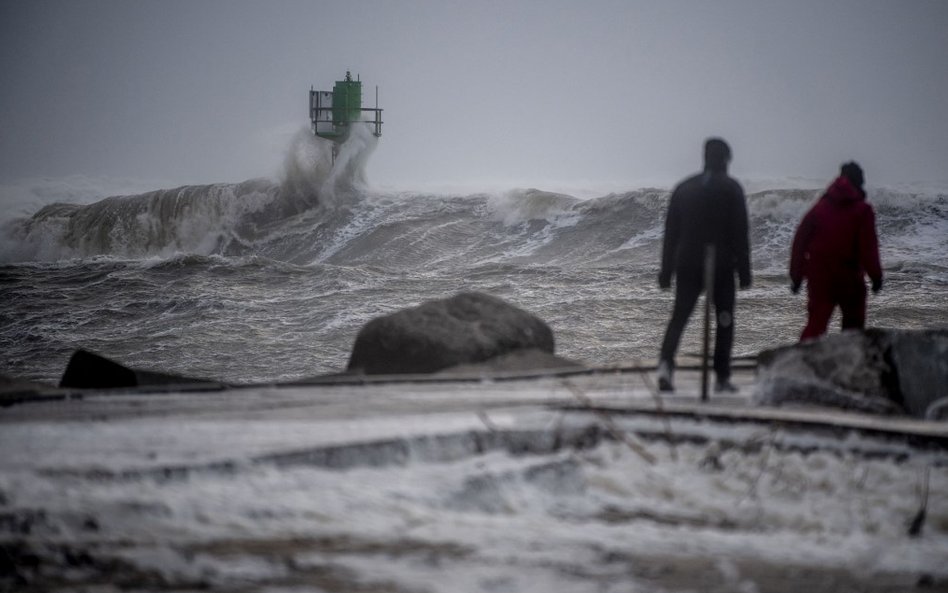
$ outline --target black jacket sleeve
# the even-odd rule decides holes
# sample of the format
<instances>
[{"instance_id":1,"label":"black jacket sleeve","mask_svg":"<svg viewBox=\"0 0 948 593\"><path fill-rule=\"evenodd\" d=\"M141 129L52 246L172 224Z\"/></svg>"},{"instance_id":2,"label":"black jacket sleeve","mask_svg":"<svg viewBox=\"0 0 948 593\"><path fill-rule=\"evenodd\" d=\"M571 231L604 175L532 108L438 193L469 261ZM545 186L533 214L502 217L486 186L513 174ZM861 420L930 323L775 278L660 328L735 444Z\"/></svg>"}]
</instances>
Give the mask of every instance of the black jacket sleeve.
<instances>
[{"instance_id":1,"label":"black jacket sleeve","mask_svg":"<svg viewBox=\"0 0 948 593\"><path fill-rule=\"evenodd\" d=\"M739 280L739 284L743 288L750 287L752 280L750 253L749 226L745 194L739 184L735 183L736 197L736 205L734 215L734 252Z\"/></svg>"}]
</instances>

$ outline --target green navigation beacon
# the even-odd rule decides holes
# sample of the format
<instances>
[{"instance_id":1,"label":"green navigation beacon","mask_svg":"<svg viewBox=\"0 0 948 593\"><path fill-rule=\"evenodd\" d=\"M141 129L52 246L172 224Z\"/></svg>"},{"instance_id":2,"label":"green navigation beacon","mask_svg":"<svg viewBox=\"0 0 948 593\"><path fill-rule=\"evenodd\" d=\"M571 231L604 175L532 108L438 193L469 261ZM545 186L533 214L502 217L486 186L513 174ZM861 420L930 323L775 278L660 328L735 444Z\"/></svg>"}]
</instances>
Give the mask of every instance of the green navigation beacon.
<instances>
[{"instance_id":1,"label":"green navigation beacon","mask_svg":"<svg viewBox=\"0 0 948 593\"><path fill-rule=\"evenodd\" d=\"M378 107L378 86L375 90L375 107L362 107L362 84L359 79L353 80L348 70L344 80L336 81L331 92L314 90L311 86L309 98L309 105L312 130L316 136L333 141L333 161L335 161L339 146L347 137L353 123L363 123L372 127L373 135L380 138L382 122L381 115L382 109Z\"/></svg>"}]
</instances>

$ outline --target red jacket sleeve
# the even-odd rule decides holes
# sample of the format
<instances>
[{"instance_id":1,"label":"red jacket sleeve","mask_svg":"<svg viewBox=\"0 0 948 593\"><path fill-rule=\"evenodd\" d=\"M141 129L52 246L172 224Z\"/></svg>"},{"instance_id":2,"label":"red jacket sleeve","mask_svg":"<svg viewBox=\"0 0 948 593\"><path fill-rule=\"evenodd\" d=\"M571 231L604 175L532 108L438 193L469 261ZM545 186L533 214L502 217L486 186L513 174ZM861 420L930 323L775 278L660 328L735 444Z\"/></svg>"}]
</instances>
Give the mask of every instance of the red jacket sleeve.
<instances>
[{"instance_id":1,"label":"red jacket sleeve","mask_svg":"<svg viewBox=\"0 0 948 593\"><path fill-rule=\"evenodd\" d=\"M752 280L750 253L749 224L746 200L743 191L739 189L739 199L735 200L736 205L734 218L735 230L733 235L734 239L734 249L737 259L736 263L739 279L740 287L750 287Z\"/></svg>"},{"instance_id":2,"label":"red jacket sleeve","mask_svg":"<svg viewBox=\"0 0 948 593\"><path fill-rule=\"evenodd\" d=\"M860 265L872 280L882 281L882 272L879 253L874 211L871 205L866 204L866 210L860 221L858 240L859 248Z\"/></svg>"},{"instance_id":3,"label":"red jacket sleeve","mask_svg":"<svg viewBox=\"0 0 948 593\"><path fill-rule=\"evenodd\" d=\"M812 235L813 229L813 212L811 208L804 217L796 231L792 245L789 270L791 281L795 283L801 283L804 277L806 256Z\"/></svg>"}]
</instances>

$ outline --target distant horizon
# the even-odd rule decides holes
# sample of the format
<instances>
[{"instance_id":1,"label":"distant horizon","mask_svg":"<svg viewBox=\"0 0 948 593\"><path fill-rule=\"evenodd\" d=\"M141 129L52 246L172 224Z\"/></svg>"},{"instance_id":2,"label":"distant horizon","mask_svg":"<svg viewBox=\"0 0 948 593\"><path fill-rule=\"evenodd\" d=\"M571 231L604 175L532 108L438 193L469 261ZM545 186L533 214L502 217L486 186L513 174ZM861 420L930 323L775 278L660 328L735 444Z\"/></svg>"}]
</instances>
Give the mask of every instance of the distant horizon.
<instances>
[{"instance_id":1,"label":"distant horizon","mask_svg":"<svg viewBox=\"0 0 948 593\"><path fill-rule=\"evenodd\" d=\"M566 188L588 193L605 187L612 191L658 188L670 189L684 178L701 170L700 161L676 175L655 176L651 178L644 176L638 179L561 179L553 177L544 179L491 178L487 175L451 178L430 175L425 178L411 179L404 177L392 180L382 179L374 172L373 161L386 151L384 137L374 154L369 157L366 171L369 188L394 190L457 191L499 191L512 188L533 187L550 191ZM283 173L281 164L275 164L273 172L242 176L238 173L229 178L212 178L205 176L167 178L125 175L120 172L96 174L79 171L45 174L18 175L9 173L0 177L0 188L45 181L56 182L68 180L113 181L120 185L129 184L154 189L161 189L189 185L235 184L256 179L266 179L280 183ZM845 160L834 166L828 164L826 176L794 174L778 175L753 174L741 171L739 165L730 168L728 173L742 183L750 185L770 185L787 183L792 185L775 185L781 189L804 188L817 189L829 184L838 174L838 168ZM867 170L867 186L873 188L909 190L915 188L938 192L948 192L948 167L944 176L900 180L876 181L872 178L873 170Z\"/></svg>"}]
</instances>

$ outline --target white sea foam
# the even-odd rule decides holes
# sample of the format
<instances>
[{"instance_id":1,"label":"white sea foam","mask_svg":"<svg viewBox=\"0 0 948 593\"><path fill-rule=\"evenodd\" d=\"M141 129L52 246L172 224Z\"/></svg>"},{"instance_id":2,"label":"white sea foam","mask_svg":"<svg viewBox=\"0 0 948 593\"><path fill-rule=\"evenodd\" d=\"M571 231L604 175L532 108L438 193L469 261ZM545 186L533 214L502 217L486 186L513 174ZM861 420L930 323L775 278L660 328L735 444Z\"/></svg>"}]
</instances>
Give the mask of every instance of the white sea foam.
<instances>
[{"instance_id":1,"label":"white sea foam","mask_svg":"<svg viewBox=\"0 0 948 593\"><path fill-rule=\"evenodd\" d=\"M174 184L167 181L74 175L60 178L30 178L0 185L0 201L3 205L0 215L0 223L29 217L42 208L51 204L60 203L83 205L90 204L110 196L133 195L147 192L159 187L167 187Z\"/></svg>"},{"instance_id":2,"label":"white sea foam","mask_svg":"<svg viewBox=\"0 0 948 593\"><path fill-rule=\"evenodd\" d=\"M622 245L617 250L623 250L632 249L645 246L651 244L655 244L660 241L663 237L664 230L662 226L656 225L642 232L633 235Z\"/></svg>"},{"instance_id":3,"label":"white sea foam","mask_svg":"<svg viewBox=\"0 0 948 593\"><path fill-rule=\"evenodd\" d=\"M544 220L558 226L564 226L576 221L576 213L573 207L580 201L572 196L530 188L531 189L515 189L499 194L492 195L488 201L488 205L495 217L507 226L513 226L531 220Z\"/></svg>"},{"instance_id":4,"label":"white sea foam","mask_svg":"<svg viewBox=\"0 0 948 593\"><path fill-rule=\"evenodd\" d=\"M658 438L643 444L657 462L649 464L624 444L610 440L573 446L568 435L600 421L577 413L531 411L530 404L550 401L551 386L540 381L502 386L426 385L324 388L257 388L236 393L202 395L206 414L195 417L185 394L164 395L172 418L155 414L124 422L39 421L8 425L0 438L9 454L3 457L0 481L10 512L42 509L43 517L26 536L30 542L52 537L96 542L95 554L114 550L140 569L155 571L172 584L200 579L219 587L281 581L287 573L343 565L363 582L434 591L603 591L637 585L652 591L664 572L649 573L642 565L655 561L666 572L680 562L686 575L694 558L727 558L729 563L718 568L728 590L748 590L738 567L772 562L774 568L849 569L855 573L948 576L942 561L948 547L944 493L948 476L938 454L871 437L838 438L829 434L682 418L613 417L614 429L629 437L666 432L683 439L677 446ZM922 538L906 537L906 523L918 509L921 472L930 474L929 518ZM481 446L494 441L484 427L487 414L491 429L530 447ZM73 525L91 517L99 527L87 534ZM334 448L333 463L318 464L322 448ZM251 421L236 418L230 406L253 412ZM451 413L424 409L451 400ZM117 394L108 398L113 407L131 403ZM176 408L188 430L173 422Z\"/></svg>"},{"instance_id":5,"label":"white sea foam","mask_svg":"<svg viewBox=\"0 0 948 593\"><path fill-rule=\"evenodd\" d=\"M0 218L0 262L85 258L106 255L124 258L175 257L181 254L207 255L227 252L230 245L251 249L269 237L259 232L264 226L279 234L273 223L317 205L327 209L352 204L365 188L365 165L377 139L359 125L341 146L334 166L329 143L304 130L295 136L286 154L280 186L265 180L252 180L244 183L190 186L140 193L149 185L129 180L78 178L30 180L0 188L0 195L7 206Z\"/></svg>"}]
</instances>

